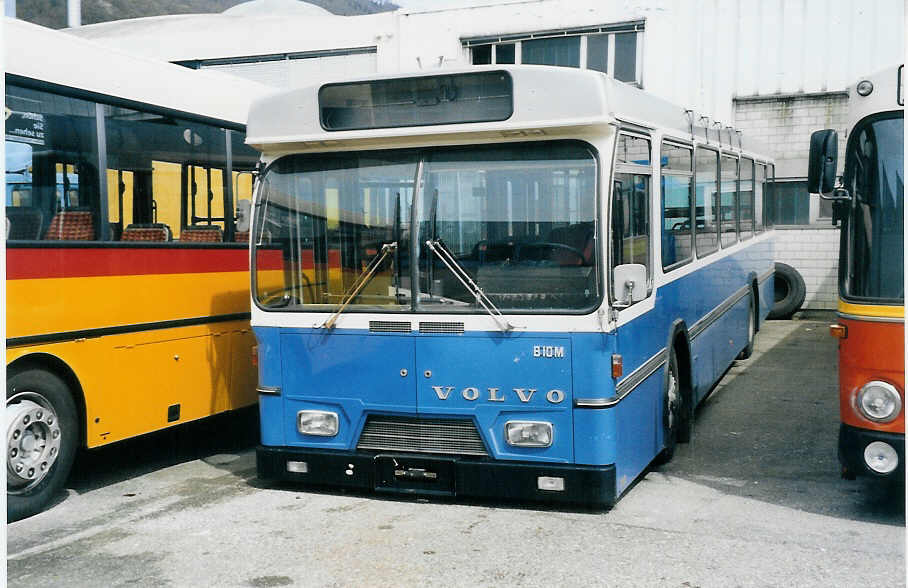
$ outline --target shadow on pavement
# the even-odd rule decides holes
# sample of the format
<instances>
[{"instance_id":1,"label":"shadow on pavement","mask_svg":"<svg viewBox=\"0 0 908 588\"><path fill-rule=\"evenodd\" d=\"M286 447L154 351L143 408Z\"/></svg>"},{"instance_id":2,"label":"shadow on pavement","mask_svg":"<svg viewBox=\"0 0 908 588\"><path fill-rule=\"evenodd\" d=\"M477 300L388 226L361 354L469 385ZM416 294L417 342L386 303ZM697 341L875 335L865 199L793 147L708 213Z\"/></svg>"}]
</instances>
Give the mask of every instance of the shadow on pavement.
<instances>
[{"instance_id":1,"label":"shadow on pavement","mask_svg":"<svg viewBox=\"0 0 908 588\"><path fill-rule=\"evenodd\" d=\"M723 381L698 408L691 444L679 446L673 461L656 470L708 486L727 494L743 496L807 512L861 521L903 526L905 522L904 484L865 478L849 481L841 478L837 454L839 419L836 341L828 335L827 320L801 320L790 334L780 340L772 340L773 324L767 323L757 339L757 350L763 353L748 360L736 362Z\"/></svg>"},{"instance_id":2,"label":"shadow on pavement","mask_svg":"<svg viewBox=\"0 0 908 588\"><path fill-rule=\"evenodd\" d=\"M141 476L148 473L182 463L226 453L233 453L254 449L259 437L258 406L254 406L228 413L218 415L95 449L80 451L77 455L69 480L66 487L82 493ZM207 461L215 467L219 466L218 459Z\"/></svg>"}]
</instances>

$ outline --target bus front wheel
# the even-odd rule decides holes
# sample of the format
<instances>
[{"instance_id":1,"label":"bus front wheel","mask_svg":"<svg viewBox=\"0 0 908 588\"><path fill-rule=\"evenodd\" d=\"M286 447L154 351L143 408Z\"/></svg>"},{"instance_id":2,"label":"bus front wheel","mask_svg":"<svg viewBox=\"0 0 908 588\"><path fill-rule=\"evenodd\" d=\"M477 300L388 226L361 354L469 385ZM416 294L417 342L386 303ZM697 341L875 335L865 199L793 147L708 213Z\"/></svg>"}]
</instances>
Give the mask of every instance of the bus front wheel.
<instances>
[{"instance_id":1,"label":"bus front wheel","mask_svg":"<svg viewBox=\"0 0 908 588\"><path fill-rule=\"evenodd\" d=\"M41 512L62 488L68 476L74 459L78 436L76 409L72 396L66 384L56 375L40 369L25 369L10 376L7 381L7 400L6 411L7 433L7 505L8 523Z\"/></svg>"}]
</instances>

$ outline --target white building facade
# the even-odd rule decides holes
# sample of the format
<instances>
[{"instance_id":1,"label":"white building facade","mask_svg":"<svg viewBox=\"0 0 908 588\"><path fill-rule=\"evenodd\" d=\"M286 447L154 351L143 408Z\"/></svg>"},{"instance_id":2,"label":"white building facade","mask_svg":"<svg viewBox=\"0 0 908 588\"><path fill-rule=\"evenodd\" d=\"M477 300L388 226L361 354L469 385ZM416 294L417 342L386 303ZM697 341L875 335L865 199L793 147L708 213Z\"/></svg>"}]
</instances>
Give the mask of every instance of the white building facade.
<instances>
[{"instance_id":1,"label":"white building facade","mask_svg":"<svg viewBox=\"0 0 908 588\"><path fill-rule=\"evenodd\" d=\"M865 74L905 61L903 0L716 0L500 0L465 8L393 12L351 17L335 16L320 8L293 0L253 0L220 14L167 16L106 23L71 30L77 35L132 52L200 68L216 68L282 88L373 74L459 67L482 63L537 63L596 69L689 109L723 132L740 130L767 146L777 159L776 177L782 181L773 214L778 229L777 259L799 269L808 288L804 308L827 309L836 305L838 230L831 226L827 206L806 192L805 179L809 134L816 129L837 128L845 141L846 87Z\"/></svg>"}]
</instances>

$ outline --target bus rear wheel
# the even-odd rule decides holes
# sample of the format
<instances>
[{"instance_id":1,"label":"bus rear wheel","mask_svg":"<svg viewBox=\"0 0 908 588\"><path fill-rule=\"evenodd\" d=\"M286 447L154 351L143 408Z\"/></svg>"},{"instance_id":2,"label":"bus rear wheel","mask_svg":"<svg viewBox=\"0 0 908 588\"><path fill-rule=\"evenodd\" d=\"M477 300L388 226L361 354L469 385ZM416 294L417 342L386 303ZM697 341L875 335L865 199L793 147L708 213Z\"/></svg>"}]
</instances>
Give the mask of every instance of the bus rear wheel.
<instances>
[{"instance_id":1,"label":"bus rear wheel","mask_svg":"<svg viewBox=\"0 0 908 588\"><path fill-rule=\"evenodd\" d=\"M39 513L61 490L68 476L74 459L78 435L75 403L67 386L57 375L39 369L27 369L11 375L7 381L6 421L7 425L7 506L8 523Z\"/></svg>"},{"instance_id":2,"label":"bus rear wheel","mask_svg":"<svg viewBox=\"0 0 908 588\"><path fill-rule=\"evenodd\" d=\"M755 304L752 297L749 304L747 323L747 345L740 351L738 358L742 360L750 358L753 352L754 344L756 333L755 308Z\"/></svg>"},{"instance_id":3,"label":"bus rear wheel","mask_svg":"<svg viewBox=\"0 0 908 588\"><path fill-rule=\"evenodd\" d=\"M676 353L673 348L669 356L668 369L665 381L663 399L663 431L664 447L656 459L656 464L664 464L669 462L673 457L677 444L680 440L682 426L684 398L680 383L678 363Z\"/></svg>"}]
</instances>

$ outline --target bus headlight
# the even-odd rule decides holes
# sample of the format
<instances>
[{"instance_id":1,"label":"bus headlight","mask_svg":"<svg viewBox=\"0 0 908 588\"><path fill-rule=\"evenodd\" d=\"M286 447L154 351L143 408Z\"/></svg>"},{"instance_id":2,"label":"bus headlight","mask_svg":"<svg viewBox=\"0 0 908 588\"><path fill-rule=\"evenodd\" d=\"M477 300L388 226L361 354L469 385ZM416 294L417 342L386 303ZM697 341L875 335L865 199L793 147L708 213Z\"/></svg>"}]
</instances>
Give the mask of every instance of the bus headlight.
<instances>
[{"instance_id":1,"label":"bus headlight","mask_svg":"<svg viewBox=\"0 0 908 588\"><path fill-rule=\"evenodd\" d=\"M320 436L335 436L338 431L338 418L337 414L333 412L313 410L304 410L298 412L297 418L298 430L301 434Z\"/></svg>"},{"instance_id":2,"label":"bus headlight","mask_svg":"<svg viewBox=\"0 0 908 588\"><path fill-rule=\"evenodd\" d=\"M508 444L517 447L548 447L552 445L553 439L553 427L551 423L545 422L521 421L510 421L505 424L505 437Z\"/></svg>"},{"instance_id":3,"label":"bus headlight","mask_svg":"<svg viewBox=\"0 0 908 588\"><path fill-rule=\"evenodd\" d=\"M893 385L880 381L871 381L863 386L858 393L857 404L864 417L872 421L884 423L892 421L899 415L901 408L901 399L899 393Z\"/></svg>"}]
</instances>

